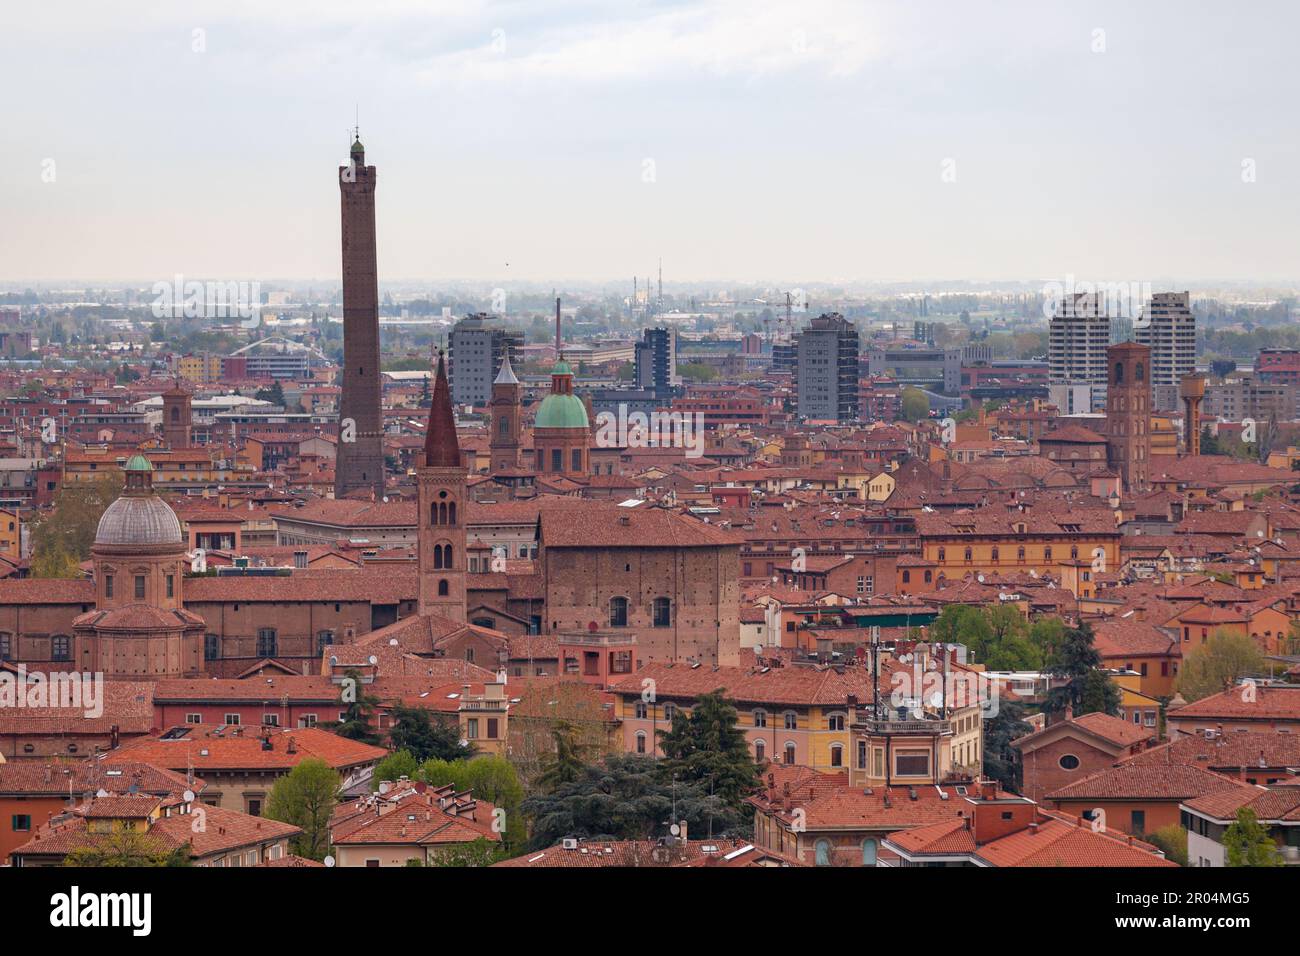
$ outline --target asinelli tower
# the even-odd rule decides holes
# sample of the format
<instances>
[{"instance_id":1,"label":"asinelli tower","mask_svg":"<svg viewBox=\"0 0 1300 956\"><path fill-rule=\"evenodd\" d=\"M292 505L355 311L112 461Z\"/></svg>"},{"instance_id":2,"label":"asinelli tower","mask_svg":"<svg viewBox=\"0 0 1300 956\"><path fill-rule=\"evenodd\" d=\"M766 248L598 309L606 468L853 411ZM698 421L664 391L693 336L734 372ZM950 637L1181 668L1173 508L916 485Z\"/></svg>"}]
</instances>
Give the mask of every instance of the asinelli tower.
<instances>
[{"instance_id":1,"label":"asinelli tower","mask_svg":"<svg viewBox=\"0 0 1300 956\"><path fill-rule=\"evenodd\" d=\"M377 499L383 495L384 487L375 210L376 167L365 165L364 148L357 133L350 148L350 165L339 168L342 223L342 273L344 316L344 360L339 411L340 429L336 460L335 498L360 490L371 490Z\"/></svg>"}]
</instances>

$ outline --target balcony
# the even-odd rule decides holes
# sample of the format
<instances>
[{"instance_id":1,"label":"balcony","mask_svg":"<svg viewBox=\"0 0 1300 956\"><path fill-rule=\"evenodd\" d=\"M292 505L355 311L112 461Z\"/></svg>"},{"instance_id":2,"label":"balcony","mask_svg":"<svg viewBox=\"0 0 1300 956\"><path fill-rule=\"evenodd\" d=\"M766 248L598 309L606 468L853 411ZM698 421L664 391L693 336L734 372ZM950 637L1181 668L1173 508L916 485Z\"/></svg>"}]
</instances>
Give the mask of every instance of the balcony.
<instances>
[{"instance_id":1,"label":"balcony","mask_svg":"<svg viewBox=\"0 0 1300 956\"><path fill-rule=\"evenodd\" d=\"M882 720L867 718L856 721L853 726L862 729L865 733L877 735L906 735L951 736L953 732L951 722L946 720Z\"/></svg>"}]
</instances>

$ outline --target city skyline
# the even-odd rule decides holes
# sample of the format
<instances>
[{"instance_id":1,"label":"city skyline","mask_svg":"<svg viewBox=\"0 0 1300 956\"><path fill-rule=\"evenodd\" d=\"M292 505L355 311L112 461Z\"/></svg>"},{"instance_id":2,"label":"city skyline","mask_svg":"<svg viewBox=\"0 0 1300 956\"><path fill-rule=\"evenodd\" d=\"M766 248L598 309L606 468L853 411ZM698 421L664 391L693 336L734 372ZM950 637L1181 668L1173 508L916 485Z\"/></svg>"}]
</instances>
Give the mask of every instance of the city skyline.
<instances>
[{"instance_id":1,"label":"city skyline","mask_svg":"<svg viewBox=\"0 0 1300 956\"><path fill-rule=\"evenodd\" d=\"M923 9L826 1L791 10L775 4L655 3L613 13L580 2L542 13L516 4L383 4L356 26L346 5L144 7L129 23L91 4L75 5L75 16L24 10L0 41L0 53L16 75L40 77L15 104L3 133L11 163L0 197L13 225L0 240L5 282L158 280L176 275L314 280L337 276L338 227L329 177L346 156L348 128L358 121L370 157L387 171L377 202L380 281L627 281L662 258L674 283L719 281L719 277L803 277L809 283L1083 276L1120 281L1175 274L1189 283L1240 280L1283 283L1295 277L1296 243L1285 227L1300 209L1300 177L1290 169L1300 144L1284 119L1298 82L1284 66L1297 14L1269 4L1241 23L1205 4L1074 4L1063 10L1016 3L993 18L953 3ZM59 45L35 42L57 24Z\"/></svg>"}]
</instances>

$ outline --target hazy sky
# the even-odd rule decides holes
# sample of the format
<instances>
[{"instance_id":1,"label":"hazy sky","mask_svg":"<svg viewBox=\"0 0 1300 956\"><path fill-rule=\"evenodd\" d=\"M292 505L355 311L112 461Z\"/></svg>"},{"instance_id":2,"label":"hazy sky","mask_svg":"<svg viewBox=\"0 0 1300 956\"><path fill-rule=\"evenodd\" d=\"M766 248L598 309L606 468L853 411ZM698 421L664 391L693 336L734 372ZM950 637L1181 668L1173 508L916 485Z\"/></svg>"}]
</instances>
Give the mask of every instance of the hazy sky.
<instances>
[{"instance_id":1,"label":"hazy sky","mask_svg":"<svg viewBox=\"0 0 1300 956\"><path fill-rule=\"evenodd\" d=\"M1154 276L1262 279L1300 277L1300 76L1295 55L1300 9L1290 2L1050 2L755 0L708 2L443 2L439 0L139 0L7 4L0 29L4 169L0 179L0 279L338 278L339 204L336 178L357 106L369 163L377 164L380 279L615 279L651 273L662 254L666 279L769 279L1052 278L1139 282Z\"/></svg>"}]
</instances>

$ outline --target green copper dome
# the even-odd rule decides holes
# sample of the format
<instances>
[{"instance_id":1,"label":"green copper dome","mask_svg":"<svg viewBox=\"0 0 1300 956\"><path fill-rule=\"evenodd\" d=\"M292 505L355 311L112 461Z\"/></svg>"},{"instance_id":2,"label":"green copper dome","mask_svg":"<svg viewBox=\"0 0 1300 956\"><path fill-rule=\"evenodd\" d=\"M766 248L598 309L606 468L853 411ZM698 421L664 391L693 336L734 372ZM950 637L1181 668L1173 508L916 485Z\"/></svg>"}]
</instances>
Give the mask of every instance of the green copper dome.
<instances>
[{"instance_id":1,"label":"green copper dome","mask_svg":"<svg viewBox=\"0 0 1300 956\"><path fill-rule=\"evenodd\" d=\"M539 408L535 418L534 427L541 428L564 428L585 429L590 426L585 405L577 396L571 394L557 395L553 394L544 399Z\"/></svg>"},{"instance_id":2,"label":"green copper dome","mask_svg":"<svg viewBox=\"0 0 1300 956\"><path fill-rule=\"evenodd\" d=\"M135 471L152 472L153 468L149 460L144 455L136 453L130 457L124 466L124 471Z\"/></svg>"}]
</instances>

